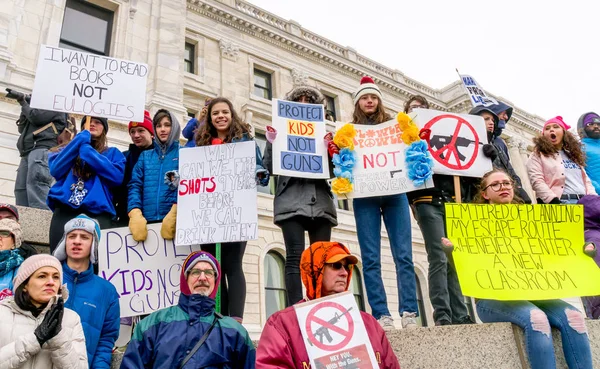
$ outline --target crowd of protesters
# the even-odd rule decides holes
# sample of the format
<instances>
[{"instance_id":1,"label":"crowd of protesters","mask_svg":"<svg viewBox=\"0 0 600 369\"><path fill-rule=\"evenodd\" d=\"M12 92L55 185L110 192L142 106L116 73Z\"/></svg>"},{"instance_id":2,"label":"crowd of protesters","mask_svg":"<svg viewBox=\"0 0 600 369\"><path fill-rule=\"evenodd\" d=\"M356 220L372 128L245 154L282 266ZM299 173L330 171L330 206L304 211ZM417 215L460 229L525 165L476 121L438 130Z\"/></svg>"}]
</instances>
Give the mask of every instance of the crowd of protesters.
<instances>
[{"instance_id":1,"label":"crowd of protesters","mask_svg":"<svg viewBox=\"0 0 600 369\"><path fill-rule=\"evenodd\" d=\"M180 146L181 126L174 113L161 108L152 116L146 111L142 122L130 122L128 128L132 143L124 153L107 144L108 120L101 117L83 117L78 131L74 120L65 114L30 108L28 96L9 89L7 96L21 103L18 146L21 158L14 190L17 205L51 209L53 213L49 233L51 255L41 254L24 242L17 207L0 203L0 368L109 368L114 344L119 335L119 295L112 284L96 275L101 229L128 226L135 241L146 241L149 223L161 223L161 236L170 241L176 234L179 152L188 148L254 140L251 126L241 120L230 100L221 96L206 100L198 117L190 120L182 132L188 143ZM191 253L182 265L178 305L154 312L136 325L121 367L126 368L212 367L225 364L236 368L288 368L306 367L308 357L301 338L293 304L347 291L357 259L343 244L331 241L332 230L338 223L334 198L328 180L275 176L273 220L282 230L286 253L285 274L287 308L269 317L256 352L242 324L246 297L246 281L242 264L247 242L224 243L220 261L216 259L216 244L202 245L202 251ZM422 231L429 266L428 283L435 325L472 324L459 283L446 234L444 204L454 202L499 204L532 202L512 164L509 153L501 135L513 113L513 108L502 102L494 106L476 106L468 113L483 117L490 142L482 148L495 168L481 178L461 177L457 183L452 176L433 174L433 187L402 194L353 199L353 209L367 295L372 314L360 313L382 368L400 368L383 331L416 328L419 313L412 251L411 212ZM600 137L600 115L590 112L582 115L578 123L580 142L560 115L545 122L526 166L529 179L539 204L585 204L585 251L600 264L594 245L600 241L600 200L595 192L600 189ZM555 367L550 325L558 327L571 343L564 348L569 368L591 368L591 355L583 314L563 301L511 301L477 300L477 313L483 322L511 322L524 329L532 369ZM363 77L353 95L352 124L375 125L390 121L381 90L370 77ZM385 224L396 272L400 324L393 323L381 274L381 221ZM273 143L279 132L267 125L265 153L256 145L256 184L267 187L273 170ZM323 94L312 86L296 86L283 99L299 103L326 104ZM417 95L405 102L404 113L430 108L425 97ZM588 317L600 318L600 297L583 299ZM323 139L330 162L339 151L330 132ZM215 297L221 285L221 313L215 311ZM305 231L311 246L306 249Z\"/></svg>"}]
</instances>

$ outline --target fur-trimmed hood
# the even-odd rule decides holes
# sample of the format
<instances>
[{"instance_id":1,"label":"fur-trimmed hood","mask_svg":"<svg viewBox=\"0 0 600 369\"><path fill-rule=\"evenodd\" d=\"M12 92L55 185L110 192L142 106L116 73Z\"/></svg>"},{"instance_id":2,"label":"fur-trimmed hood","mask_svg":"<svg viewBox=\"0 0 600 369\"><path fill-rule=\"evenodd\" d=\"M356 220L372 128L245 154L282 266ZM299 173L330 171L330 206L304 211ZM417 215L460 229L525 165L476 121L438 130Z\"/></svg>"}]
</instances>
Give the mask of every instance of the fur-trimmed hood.
<instances>
[{"instance_id":1,"label":"fur-trimmed hood","mask_svg":"<svg viewBox=\"0 0 600 369\"><path fill-rule=\"evenodd\" d=\"M298 101L301 96L306 96L310 99L310 103L315 104L324 104L325 98L323 94L317 89L311 86L305 85L295 86L291 91L289 91L286 95L284 99L288 101Z\"/></svg>"}]
</instances>

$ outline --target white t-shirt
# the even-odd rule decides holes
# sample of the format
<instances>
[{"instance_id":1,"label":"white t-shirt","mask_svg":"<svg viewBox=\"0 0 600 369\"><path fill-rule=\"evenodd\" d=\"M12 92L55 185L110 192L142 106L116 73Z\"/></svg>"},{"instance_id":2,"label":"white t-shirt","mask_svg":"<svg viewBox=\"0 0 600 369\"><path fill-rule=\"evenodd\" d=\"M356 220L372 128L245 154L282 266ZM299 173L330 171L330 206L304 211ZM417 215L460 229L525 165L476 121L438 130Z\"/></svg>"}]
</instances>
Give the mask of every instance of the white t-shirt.
<instances>
[{"instance_id":1,"label":"white t-shirt","mask_svg":"<svg viewBox=\"0 0 600 369\"><path fill-rule=\"evenodd\" d=\"M560 153L565 174L565 184L563 194L568 195L576 194L581 195L586 195L586 189L585 184L583 178L582 171L581 167L570 159L562 149Z\"/></svg>"}]
</instances>

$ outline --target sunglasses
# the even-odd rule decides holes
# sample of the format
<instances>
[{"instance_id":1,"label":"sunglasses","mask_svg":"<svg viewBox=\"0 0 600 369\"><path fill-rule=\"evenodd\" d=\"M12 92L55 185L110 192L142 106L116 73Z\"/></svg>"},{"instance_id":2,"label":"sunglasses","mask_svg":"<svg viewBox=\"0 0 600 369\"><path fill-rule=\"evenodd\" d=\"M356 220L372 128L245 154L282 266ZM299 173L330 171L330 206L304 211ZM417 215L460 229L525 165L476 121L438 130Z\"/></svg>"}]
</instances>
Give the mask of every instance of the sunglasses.
<instances>
[{"instance_id":1,"label":"sunglasses","mask_svg":"<svg viewBox=\"0 0 600 369\"><path fill-rule=\"evenodd\" d=\"M353 264L344 264L340 262L336 262L334 263L326 263L326 265L328 265L333 269L337 271L343 268L348 272L351 270L352 270Z\"/></svg>"},{"instance_id":2,"label":"sunglasses","mask_svg":"<svg viewBox=\"0 0 600 369\"><path fill-rule=\"evenodd\" d=\"M192 269L189 273L192 277L197 278L199 278L200 277L203 272L207 278L214 278L215 276L215 270L211 269Z\"/></svg>"}]
</instances>

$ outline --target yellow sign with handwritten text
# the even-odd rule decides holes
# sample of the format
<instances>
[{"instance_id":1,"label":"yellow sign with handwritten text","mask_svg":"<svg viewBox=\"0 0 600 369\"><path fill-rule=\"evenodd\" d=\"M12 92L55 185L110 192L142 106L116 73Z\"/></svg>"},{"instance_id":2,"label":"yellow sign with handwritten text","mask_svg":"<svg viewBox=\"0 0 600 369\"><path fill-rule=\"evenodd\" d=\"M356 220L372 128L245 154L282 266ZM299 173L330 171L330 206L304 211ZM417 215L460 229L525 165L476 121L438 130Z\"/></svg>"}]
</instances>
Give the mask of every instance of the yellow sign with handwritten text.
<instances>
[{"instance_id":1,"label":"yellow sign with handwritten text","mask_svg":"<svg viewBox=\"0 0 600 369\"><path fill-rule=\"evenodd\" d=\"M541 300L583 296L600 295L600 269L590 257L584 254L583 205L532 205L446 204L446 220L447 234L454 246L453 257L463 294L471 297L502 300Z\"/></svg>"}]
</instances>

